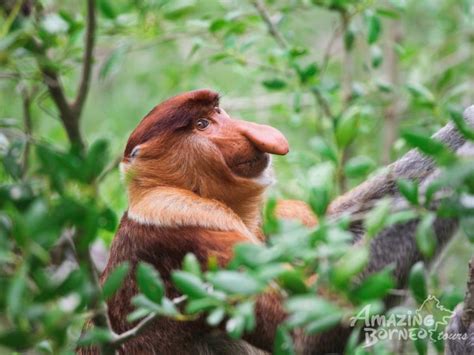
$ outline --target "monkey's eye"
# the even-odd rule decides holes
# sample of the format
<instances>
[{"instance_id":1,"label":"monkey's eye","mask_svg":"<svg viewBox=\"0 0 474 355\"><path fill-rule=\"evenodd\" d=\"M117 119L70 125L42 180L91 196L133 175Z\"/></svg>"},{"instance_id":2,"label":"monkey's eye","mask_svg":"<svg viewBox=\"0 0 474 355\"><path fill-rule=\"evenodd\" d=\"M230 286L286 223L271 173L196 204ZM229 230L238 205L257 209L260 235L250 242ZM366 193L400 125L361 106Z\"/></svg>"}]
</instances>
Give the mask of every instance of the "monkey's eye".
<instances>
[{"instance_id":1,"label":"monkey's eye","mask_svg":"<svg viewBox=\"0 0 474 355\"><path fill-rule=\"evenodd\" d=\"M130 154L131 159L132 158L135 158L138 154L140 150L140 146L135 146Z\"/></svg>"},{"instance_id":2,"label":"monkey's eye","mask_svg":"<svg viewBox=\"0 0 474 355\"><path fill-rule=\"evenodd\" d=\"M210 121L208 119L204 118L201 118L196 121L195 125L198 130L203 130L207 128L210 125Z\"/></svg>"}]
</instances>

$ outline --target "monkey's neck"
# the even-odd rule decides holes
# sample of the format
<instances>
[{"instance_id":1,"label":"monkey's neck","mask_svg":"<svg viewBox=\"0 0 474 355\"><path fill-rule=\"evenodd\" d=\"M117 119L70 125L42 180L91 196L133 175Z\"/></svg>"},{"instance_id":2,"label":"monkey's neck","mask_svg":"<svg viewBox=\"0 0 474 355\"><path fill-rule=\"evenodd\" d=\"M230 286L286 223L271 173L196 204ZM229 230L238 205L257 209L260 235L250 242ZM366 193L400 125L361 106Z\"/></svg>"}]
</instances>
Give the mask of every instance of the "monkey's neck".
<instances>
[{"instance_id":1,"label":"monkey's neck","mask_svg":"<svg viewBox=\"0 0 474 355\"><path fill-rule=\"evenodd\" d=\"M200 227L208 229L226 231L236 231L244 235L252 242L258 242L260 223L260 211L255 207L256 203L247 202L238 206L227 206L219 201L201 197L190 191L169 187L157 187L143 191L129 186L129 202L128 217L140 223L166 227Z\"/></svg>"},{"instance_id":2,"label":"monkey's neck","mask_svg":"<svg viewBox=\"0 0 474 355\"><path fill-rule=\"evenodd\" d=\"M263 192L261 193L255 193L250 196L245 197L238 200L234 203L228 201L226 204L233 212L239 216L239 217L250 231L256 236L260 239L263 239L262 226L262 218Z\"/></svg>"}]
</instances>

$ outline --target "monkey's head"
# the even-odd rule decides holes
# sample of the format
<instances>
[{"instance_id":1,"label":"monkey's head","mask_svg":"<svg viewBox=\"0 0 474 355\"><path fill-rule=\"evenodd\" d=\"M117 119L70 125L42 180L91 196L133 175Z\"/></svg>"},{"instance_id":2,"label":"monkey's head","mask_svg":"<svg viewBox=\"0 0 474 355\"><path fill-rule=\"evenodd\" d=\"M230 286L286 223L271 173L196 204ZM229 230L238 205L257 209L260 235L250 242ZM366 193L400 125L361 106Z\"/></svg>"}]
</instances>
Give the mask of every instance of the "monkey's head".
<instances>
[{"instance_id":1,"label":"monkey's head","mask_svg":"<svg viewBox=\"0 0 474 355\"><path fill-rule=\"evenodd\" d=\"M285 155L289 149L287 139L276 129L268 126L231 118L219 105L219 95L209 90L197 90L173 97L156 106L140 123L132 133L128 141L122 162L122 170L125 174L127 183L142 190L159 186L176 187L192 191L204 197L226 200L226 196L262 188L268 184L268 179L270 160L269 154Z\"/></svg>"}]
</instances>

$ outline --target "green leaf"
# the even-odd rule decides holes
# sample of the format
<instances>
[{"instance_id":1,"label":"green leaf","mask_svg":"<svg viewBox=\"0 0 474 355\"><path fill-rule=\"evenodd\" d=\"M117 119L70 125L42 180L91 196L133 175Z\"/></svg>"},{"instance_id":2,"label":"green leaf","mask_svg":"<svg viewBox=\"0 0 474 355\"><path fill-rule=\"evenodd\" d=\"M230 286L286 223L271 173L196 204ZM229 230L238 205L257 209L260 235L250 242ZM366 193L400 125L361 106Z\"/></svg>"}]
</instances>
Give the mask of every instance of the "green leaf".
<instances>
[{"instance_id":1,"label":"green leaf","mask_svg":"<svg viewBox=\"0 0 474 355\"><path fill-rule=\"evenodd\" d=\"M417 215L416 211L410 210L405 210L393 213L392 213L388 216L385 224L386 226L390 226L395 224L404 223L414 219L417 218L418 214Z\"/></svg>"},{"instance_id":2,"label":"green leaf","mask_svg":"<svg viewBox=\"0 0 474 355\"><path fill-rule=\"evenodd\" d=\"M187 253L184 258L183 261L183 271L193 274L199 277L201 276L201 271L200 264L198 260L195 255L191 253Z\"/></svg>"},{"instance_id":3,"label":"green leaf","mask_svg":"<svg viewBox=\"0 0 474 355\"><path fill-rule=\"evenodd\" d=\"M186 312L189 314L195 314L204 311L210 310L214 308L219 305L219 301L213 298L200 298L198 299L194 299L189 301L186 306Z\"/></svg>"},{"instance_id":4,"label":"green leaf","mask_svg":"<svg viewBox=\"0 0 474 355\"><path fill-rule=\"evenodd\" d=\"M217 32L225 28L229 23L229 21L225 19L221 18L219 18L214 20L210 23L209 30L212 34L213 33Z\"/></svg>"},{"instance_id":5,"label":"green leaf","mask_svg":"<svg viewBox=\"0 0 474 355\"><path fill-rule=\"evenodd\" d=\"M34 344L34 337L31 336L31 331L25 331L18 329L8 329L0 332L0 345L19 351L25 351Z\"/></svg>"},{"instance_id":6,"label":"green leaf","mask_svg":"<svg viewBox=\"0 0 474 355\"><path fill-rule=\"evenodd\" d=\"M116 12L111 4L109 0L98 0L98 7L103 16L109 19L115 19L117 15Z\"/></svg>"},{"instance_id":7,"label":"green leaf","mask_svg":"<svg viewBox=\"0 0 474 355\"><path fill-rule=\"evenodd\" d=\"M375 68L377 68L382 64L383 60L383 53L380 47L376 45L372 45L370 49L371 59L372 66Z\"/></svg>"},{"instance_id":8,"label":"green leaf","mask_svg":"<svg viewBox=\"0 0 474 355\"><path fill-rule=\"evenodd\" d=\"M292 337L288 330L284 326L280 325L276 331L273 352L274 355L295 355Z\"/></svg>"},{"instance_id":9,"label":"green leaf","mask_svg":"<svg viewBox=\"0 0 474 355\"><path fill-rule=\"evenodd\" d=\"M337 164L338 160L337 153L334 148L329 145L329 144L319 137L314 137L316 138L311 139L310 143L311 147L315 150L317 154L321 155L323 157L328 159Z\"/></svg>"},{"instance_id":10,"label":"green leaf","mask_svg":"<svg viewBox=\"0 0 474 355\"><path fill-rule=\"evenodd\" d=\"M369 252L367 248L362 246L358 246L351 249L351 251L347 253L336 263L331 271L331 280L333 284L339 288L344 289L350 287L349 282L352 278L354 276L360 273L364 269L368 262Z\"/></svg>"},{"instance_id":11,"label":"green leaf","mask_svg":"<svg viewBox=\"0 0 474 355\"><path fill-rule=\"evenodd\" d=\"M206 320L207 320L207 323L212 326L216 326L221 323L225 316L225 310L223 307L219 307L210 312L209 314Z\"/></svg>"},{"instance_id":12,"label":"green leaf","mask_svg":"<svg viewBox=\"0 0 474 355\"><path fill-rule=\"evenodd\" d=\"M451 117L451 119L454 123L455 124L457 129L461 132L464 137L470 140L474 140L474 129L471 127L469 125L463 117L462 113L452 108L448 110Z\"/></svg>"},{"instance_id":13,"label":"green leaf","mask_svg":"<svg viewBox=\"0 0 474 355\"><path fill-rule=\"evenodd\" d=\"M347 51L351 51L353 47L355 40L355 33L352 27L349 27L344 34L344 46Z\"/></svg>"},{"instance_id":14,"label":"green leaf","mask_svg":"<svg viewBox=\"0 0 474 355\"><path fill-rule=\"evenodd\" d=\"M243 316L245 320L245 327L244 329L249 332L254 330L256 325L256 321L254 313L254 307L255 303L253 300L249 300L241 303L235 309L236 313Z\"/></svg>"},{"instance_id":15,"label":"green leaf","mask_svg":"<svg viewBox=\"0 0 474 355\"><path fill-rule=\"evenodd\" d=\"M432 105L435 103L435 98L433 94L429 89L424 86L420 84L411 83L406 85L411 95L416 99L424 103Z\"/></svg>"},{"instance_id":16,"label":"green leaf","mask_svg":"<svg viewBox=\"0 0 474 355\"><path fill-rule=\"evenodd\" d=\"M244 331L245 327L245 318L241 315L236 315L228 320L226 324L226 330L230 337L234 339L239 339L242 335Z\"/></svg>"},{"instance_id":17,"label":"green leaf","mask_svg":"<svg viewBox=\"0 0 474 355\"><path fill-rule=\"evenodd\" d=\"M86 182L91 182L100 175L110 160L109 155L109 146L107 141L103 139L98 139L91 145L87 154L85 165L85 174Z\"/></svg>"},{"instance_id":18,"label":"green leaf","mask_svg":"<svg viewBox=\"0 0 474 355\"><path fill-rule=\"evenodd\" d=\"M100 68L99 73L99 79L102 80L106 79L109 76L118 73L126 55L128 47L124 46L120 46L112 51Z\"/></svg>"},{"instance_id":19,"label":"green leaf","mask_svg":"<svg viewBox=\"0 0 474 355\"><path fill-rule=\"evenodd\" d=\"M132 298L132 302L131 302L135 307L144 309L150 312L158 313L162 314L162 307L153 301L151 300L143 294L138 294Z\"/></svg>"},{"instance_id":20,"label":"green leaf","mask_svg":"<svg viewBox=\"0 0 474 355\"><path fill-rule=\"evenodd\" d=\"M356 349L360 342L360 329L359 327L355 327L352 331L350 337L348 338L344 352L344 354L351 355L357 354L356 353Z\"/></svg>"},{"instance_id":21,"label":"green leaf","mask_svg":"<svg viewBox=\"0 0 474 355\"><path fill-rule=\"evenodd\" d=\"M94 327L79 338L78 342L78 345L83 346L110 342L113 338L113 334L111 333L109 329L105 328Z\"/></svg>"},{"instance_id":22,"label":"green leaf","mask_svg":"<svg viewBox=\"0 0 474 355\"><path fill-rule=\"evenodd\" d=\"M182 293L190 297L191 299L195 299L207 297L208 295L205 285L200 278L195 275L188 272L180 271L176 271L172 273L172 278L173 282L178 290Z\"/></svg>"},{"instance_id":23,"label":"green leaf","mask_svg":"<svg viewBox=\"0 0 474 355\"><path fill-rule=\"evenodd\" d=\"M127 321L130 322L134 322L143 318L151 314L150 309L140 308L132 312L127 315Z\"/></svg>"},{"instance_id":24,"label":"green leaf","mask_svg":"<svg viewBox=\"0 0 474 355\"><path fill-rule=\"evenodd\" d=\"M119 289L128 273L129 269L129 265L128 262L124 262L113 270L103 285L102 290L102 294L104 299L108 299Z\"/></svg>"},{"instance_id":25,"label":"green leaf","mask_svg":"<svg viewBox=\"0 0 474 355\"><path fill-rule=\"evenodd\" d=\"M333 328L340 322L342 317L342 313L332 313L334 314L329 314L324 317L318 319L309 323L305 328L307 334L311 334L323 332Z\"/></svg>"},{"instance_id":26,"label":"green leaf","mask_svg":"<svg viewBox=\"0 0 474 355\"><path fill-rule=\"evenodd\" d=\"M289 317L286 324L291 327L300 327L325 318L332 315L341 315L341 310L336 306L322 297L306 294L308 295L300 295L292 297L285 302L285 308L289 315Z\"/></svg>"},{"instance_id":27,"label":"green leaf","mask_svg":"<svg viewBox=\"0 0 474 355\"><path fill-rule=\"evenodd\" d=\"M317 74L319 73L319 69L316 63L310 63L306 68L302 69L298 69L298 73L301 83L306 83Z\"/></svg>"},{"instance_id":28,"label":"green leaf","mask_svg":"<svg viewBox=\"0 0 474 355\"><path fill-rule=\"evenodd\" d=\"M9 314L15 317L22 312L22 308L27 287L26 283L27 279L27 264L23 264L21 267L13 277L10 283L6 296L6 308Z\"/></svg>"},{"instance_id":29,"label":"green leaf","mask_svg":"<svg viewBox=\"0 0 474 355\"><path fill-rule=\"evenodd\" d=\"M368 213L364 223L365 223L367 236L369 238L376 236L385 226L390 213L391 199L383 199L378 201L375 207Z\"/></svg>"},{"instance_id":30,"label":"green leaf","mask_svg":"<svg viewBox=\"0 0 474 355\"><path fill-rule=\"evenodd\" d=\"M341 148L343 148L350 144L357 134L358 130L359 120L359 110L356 108L352 108L347 111L343 116L339 118L336 125L336 129L335 136L337 145Z\"/></svg>"},{"instance_id":31,"label":"green leaf","mask_svg":"<svg viewBox=\"0 0 474 355\"><path fill-rule=\"evenodd\" d=\"M69 28L69 24L60 16L56 13L50 13L45 16L44 17L41 22L41 28L50 34L58 34L67 32Z\"/></svg>"},{"instance_id":32,"label":"green leaf","mask_svg":"<svg viewBox=\"0 0 474 355\"><path fill-rule=\"evenodd\" d=\"M426 257L430 257L434 254L436 247L437 243L435 234L432 226L436 216L432 213L428 213L430 214L425 215L418 225L416 230L416 234L415 238L416 240L417 246L421 253Z\"/></svg>"},{"instance_id":33,"label":"green leaf","mask_svg":"<svg viewBox=\"0 0 474 355\"><path fill-rule=\"evenodd\" d=\"M415 337L413 340L413 343L418 354L421 355L426 355L428 352L428 340L424 338L419 337Z\"/></svg>"},{"instance_id":34,"label":"green leaf","mask_svg":"<svg viewBox=\"0 0 474 355\"><path fill-rule=\"evenodd\" d=\"M208 280L218 289L230 294L251 295L255 294L262 290L264 285L257 280L251 276L247 274L234 271L230 271L222 270L209 275Z\"/></svg>"},{"instance_id":35,"label":"green leaf","mask_svg":"<svg viewBox=\"0 0 474 355\"><path fill-rule=\"evenodd\" d=\"M426 154L434 157L438 159L440 163L455 162L456 160L454 154L442 143L421 133L410 131L406 131L402 133L402 136L408 144L419 149L421 151Z\"/></svg>"},{"instance_id":36,"label":"green leaf","mask_svg":"<svg viewBox=\"0 0 474 355\"><path fill-rule=\"evenodd\" d=\"M460 224L461 228L468 239L470 243L474 243L474 217L470 216L465 216L460 219Z\"/></svg>"},{"instance_id":37,"label":"green leaf","mask_svg":"<svg viewBox=\"0 0 474 355\"><path fill-rule=\"evenodd\" d=\"M234 249L234 258L231 265L239 266L244 265L251 268L255 268L266 263L267 259L264 254L265 250L262 246L251 243L241 243L236 245Z\"/></svg>"},{"instance_id":38,"label":"green leaf","mask_svg":"<svg viewBox=\"0 0 474 355\"><path fill-rule=\"evenodd\" d=\"M263 86L270 90L281 90L287 86L287 85L286 81L276 78L271 79L265 80L262 82Z\"/></svg>"},{"instance_id":39,"label":"green leaf","mask_svg":"<svg viewBox=\"0 0 474 355\"><path fill-rule=\"evenodd\" d=\"M167 1L161 8L163 12L165 17L170 20L175 20L182 17L188 13L196 7L196 0L174 0L172 1Z\"/></svg>"},{"instance_id":40,"label":"green leaf","mask_svg":"<svg viewBox=\"0 0 474 355\"><path fill-rule=\"evenodd\" d=\"M367 14L367 29L368 33L367 34L367 40L368 44L372 44L376 42L378 39L380 35L382 29L382 25L380 19L375 13L371 12Z\"/></svg>"},{"instance_id":41,"label":"green leaf","mask_svg":"<svg viewBox=\"0 0 474 355\"><path fill-rule=\"evenodd\" d=\"M279 275L278 280L285 289L290 291L295 294L300 294L305 293L308 291L307 287L305 283L305 277L302 273L295 269L287 270Z\"/></svg>"},{"instance_id":42,"label":"green leaf","mask_svg":"<svg viewBox=\"0 0 474 355\"><path fill-rule=\"evenodd\" d=\"M141 262L137 268L136 274L138 286L140 291L147 297L154 302L161 303L164 293L165 288L163 282L160 277L159 274L153 266L147 263Z\"/></svg>"},{"instance_id":43,"label":"green leaf","mask_svg":"<svg viewBox=\"0 0 474 355\"><path fill-rule=\"evenodd\" d=\"M330 201L330 195L328 187L324 186L317 187L311 188L310 193L309 200L309 204L314 213L319 217L324 216L329 205Z\"/></svg>"},{"instance_id":44,"label":"green leaf","mask_svg":"<svg viewBox=\"0 0 474 355\"><path fill-rule=\"evenodd\" d=\"M358 178L366 176L369 172L375 168L375 162L370 158L366 156L359 156L351 158L345 165L344 168L345 175L350 178Z\"/></svg>"},{"instance_id":45,"label":"green leaf","mask_svg":"<svg viewBox=\"0 0 474 355\"><path fill-rule=\"evenodd\" d=\"M418 304L422 304L426 299L428 295L424 264L420 261L413 265L409 274L408 280L408 284L411 291L414 297Z\"/></svg>"},{"instance_id":46,"label":"green leaf","mask_svg":"<svg viewBox=\"0 0 474 355\"><path fill-rule=\"evenodd\" d=\"M400 192L410 203L414 205L418 205L419 201L418 198L418 183L415 181L407 179L398 179L397 181L397 185Z\"/></svg>"},{"instance_id":47,"label":"green leaf","mask_svg":"<svg viewBox=\"0 0 474 355\"><path fill-rule=\"evenodd\" d=\"M352 291L350 292L350 296L354 299L360 302L368 301L382 298L392 289L396 286L395 280L392 275L393 271L392 268L386 268L386 269L371 275L364 279L363 282Z\"/></svg>"}]
</instances>

